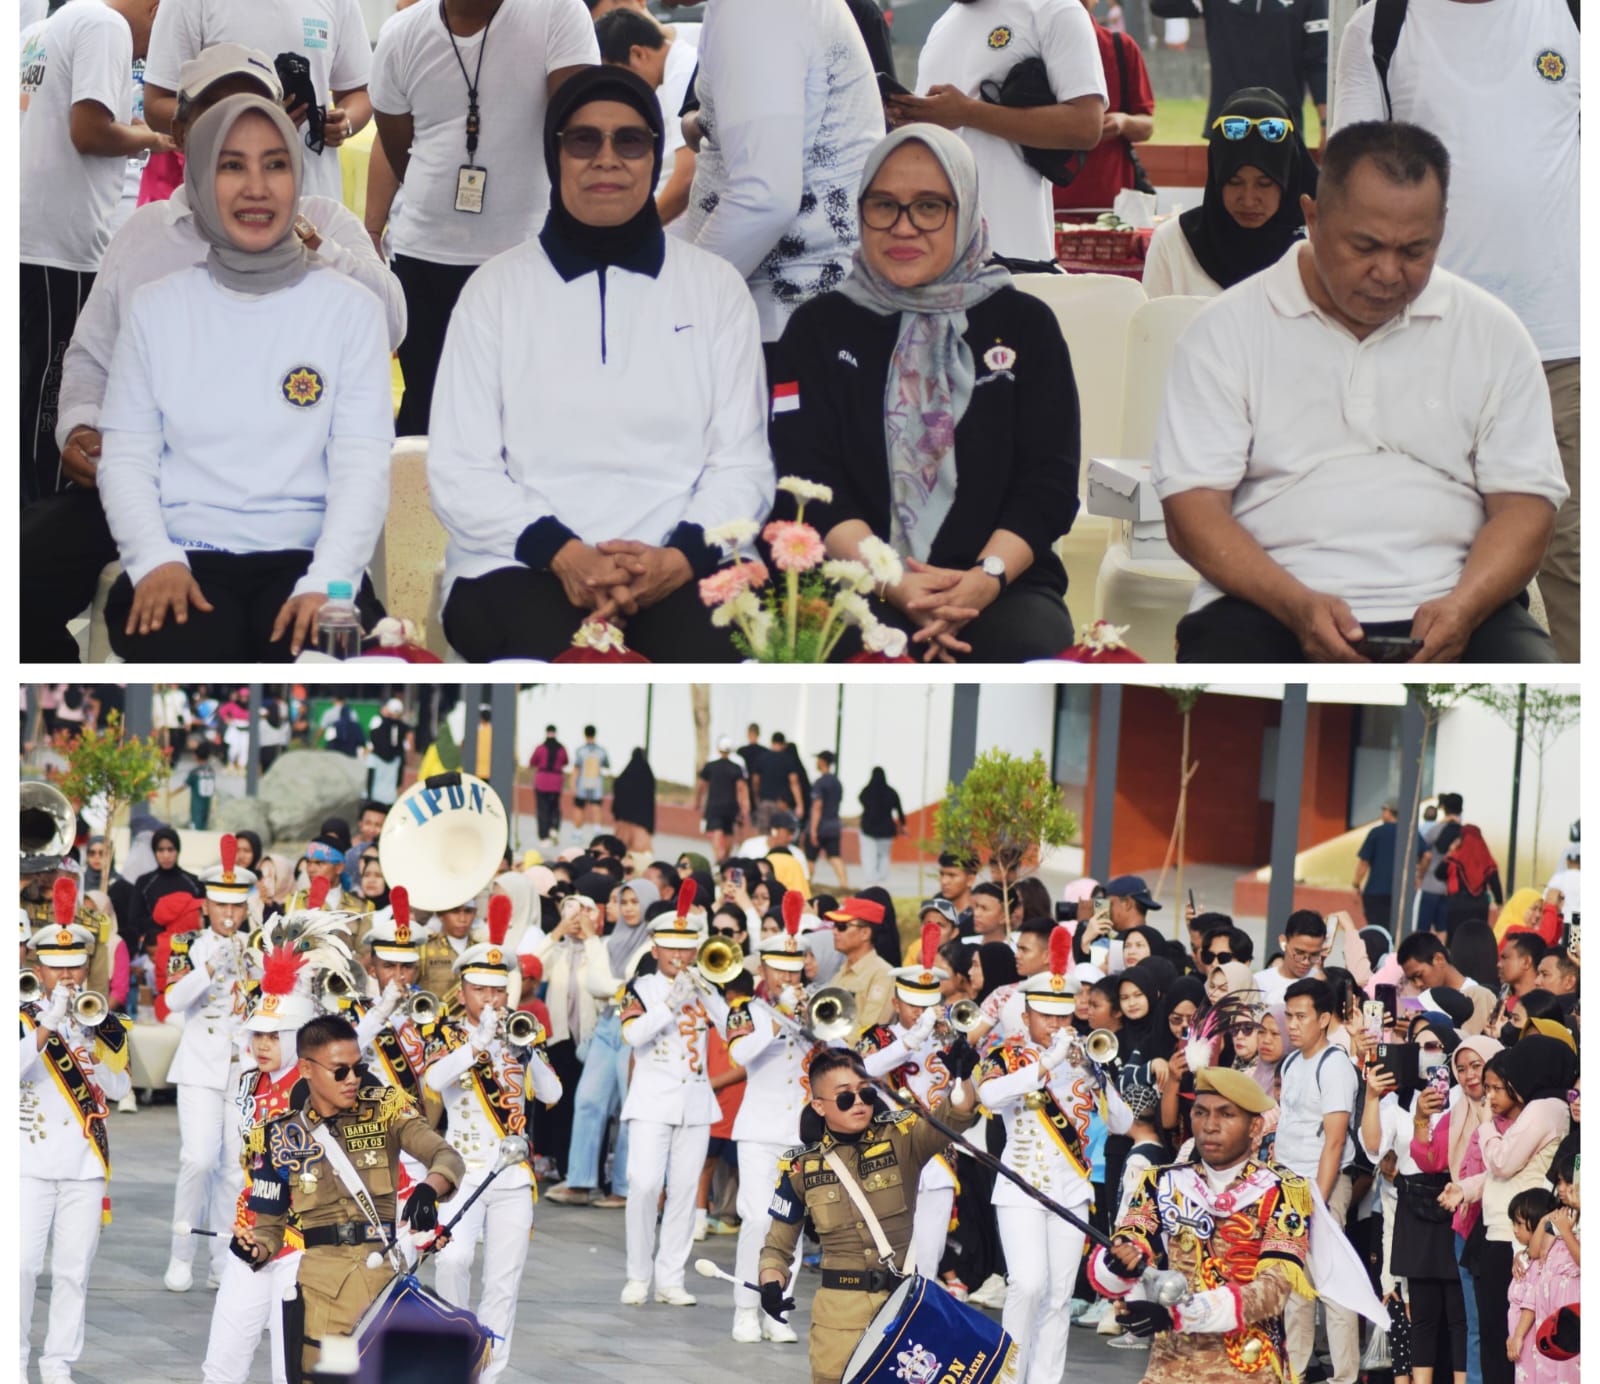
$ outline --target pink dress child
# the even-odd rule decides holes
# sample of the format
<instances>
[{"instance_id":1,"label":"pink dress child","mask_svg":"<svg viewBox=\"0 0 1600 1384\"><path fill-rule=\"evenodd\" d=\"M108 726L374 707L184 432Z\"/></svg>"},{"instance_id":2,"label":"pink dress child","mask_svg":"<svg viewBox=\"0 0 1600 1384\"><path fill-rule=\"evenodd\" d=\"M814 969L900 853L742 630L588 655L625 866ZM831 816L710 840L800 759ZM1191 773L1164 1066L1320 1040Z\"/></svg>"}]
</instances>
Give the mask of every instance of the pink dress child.
<instances>
[{"instance_id":1,"label":"pink dress child","mask_svg":"<svg viewBox=\"0 0 1600 1384\"><path fill-rule=\"evenodd\" d=\"M1527 1280L1533 1284L1533 1310L1535 1314L1535 1326L1529 1334L1528 1347L1532 1347L1534 1364L1531 1378L1534 1384L1580 1384L1580 1357L1564 1361L1552 1360L1538 1353L1535 1339L1540 1326L1563 1306L1576 1306L1580 1299L1580 1271L1565 1242L1558 1238L1550 1245L1542 1259L1531 1265Z\"/></svg>"},{"instance_id":2,"label":"pink dress child","mask_svg":"<svg viewBox=\"0 0 1600 1384\"><path fill-rule=\"evenodd\" d=\"M1536 1340L1540 1320L1536 1300L1536 1282L1539 1266L1536 1261L1530 1261L1526 1272L1520 1277L1513 1275L1510 1287L1507 1324L1508 1340L1516 1334L1524 1310L1534 1314L1534 1321L1524 1338L1520 1353L1514 1363L1514 1384L1536 1384L1539 1356Z\"/></svg>"}]
</instances>

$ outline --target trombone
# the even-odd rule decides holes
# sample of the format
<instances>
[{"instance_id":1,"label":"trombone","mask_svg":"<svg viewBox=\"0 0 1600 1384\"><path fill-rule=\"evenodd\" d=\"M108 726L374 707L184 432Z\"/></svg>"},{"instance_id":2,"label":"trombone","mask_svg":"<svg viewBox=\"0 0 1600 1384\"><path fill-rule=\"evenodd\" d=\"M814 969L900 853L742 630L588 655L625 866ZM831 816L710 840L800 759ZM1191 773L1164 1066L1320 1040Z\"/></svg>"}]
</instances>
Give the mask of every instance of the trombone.
<instances>
[{"instance_id":1,"label":"trombone","mask_svg":"<svg viewBox=\"0 0 1600 1384\"><path fill-rule=\"evenodd\" d=\"M694 963L689 970L693 980L706 982L720 990L745 971L744 958L741 948L724 938L712 937L702 943L698 949Z\"/></svg>"}]
</instances>

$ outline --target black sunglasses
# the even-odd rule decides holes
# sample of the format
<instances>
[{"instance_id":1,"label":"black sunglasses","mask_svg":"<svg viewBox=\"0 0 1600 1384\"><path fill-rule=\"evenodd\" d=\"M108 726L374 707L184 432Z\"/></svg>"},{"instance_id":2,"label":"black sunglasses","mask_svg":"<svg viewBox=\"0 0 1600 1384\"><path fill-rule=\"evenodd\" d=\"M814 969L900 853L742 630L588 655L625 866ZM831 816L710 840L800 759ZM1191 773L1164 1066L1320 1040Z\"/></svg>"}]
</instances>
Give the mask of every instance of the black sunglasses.
<instances>
[{"instance_id":1,"label":"black sunglasses","mask_svg":"<svg viewBox=\"0 0 1600 1384\"><path fill-rule=\"evenodd\" d=\"M849 1111L859 1099L865 1103L870 1099L865 1091L846 1090L837 1094L833 1101L841 1112Z\"/></svg>"},{"instance_id":2,"label":"black sunglasses","mask_svg":"<svg viewBox=\"0 0 1600 1384\"><path fill-rule=\"evenodd\" d=\"M1229 952L1205 952L1202 959L1206 962L1215 964L1231 962L1233 959L1233 953Z\"/></svg>"},{"instance_id":3,"label":"black sunglasses","mask_svg":"<svg viewBox=\"0 0 1600 1384\"><path fill-rule=\"evenodd\" d=\"M355 1070L355 1064L339 1064L331 1067L315 1059L305 1058L310 1062L328 1072L332 1075L335 1081L342 1082Z\"/></svg>"},{"instance_id":4,"label":"black sunglasses","mask_svg":"<svg viewBox=\"0 0 1600 1384\"><path fill-rule=\"evenodd\" d=\"M596 158L608 140L619 158L629 161L641 160L653 156L655 148L655 135L647 128L636 126L625 126L613 132L604 131L592 126L573 126L558 133L564 151L573 158L586 161Z\"/></svg>"}]
</instances>

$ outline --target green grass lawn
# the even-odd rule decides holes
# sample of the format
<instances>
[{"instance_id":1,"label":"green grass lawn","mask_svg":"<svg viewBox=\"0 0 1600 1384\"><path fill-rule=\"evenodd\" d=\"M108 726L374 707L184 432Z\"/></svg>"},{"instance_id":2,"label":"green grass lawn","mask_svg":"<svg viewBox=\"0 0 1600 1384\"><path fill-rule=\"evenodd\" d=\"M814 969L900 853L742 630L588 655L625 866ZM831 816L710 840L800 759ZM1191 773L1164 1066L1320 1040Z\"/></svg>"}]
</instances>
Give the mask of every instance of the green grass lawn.
<instances>
[{"instance_id":1,"label":"green grass lawn","mask_svg":"<svg viewBox=\"0 0 1600 1384\"><path fill-rule=\"evenodd\" d=\"M1197 144L1204 143L1201 131L1208 103L1202 98L1182 99L1163 99L1158 92L1155 115L1155 132L1151 142L1157 144ZM1305 111L1306 126L1302 128L1302 136L1310 148L1315 149L1321 137L1315 110L1308 106Z\"/></svg>"}]
</instances>

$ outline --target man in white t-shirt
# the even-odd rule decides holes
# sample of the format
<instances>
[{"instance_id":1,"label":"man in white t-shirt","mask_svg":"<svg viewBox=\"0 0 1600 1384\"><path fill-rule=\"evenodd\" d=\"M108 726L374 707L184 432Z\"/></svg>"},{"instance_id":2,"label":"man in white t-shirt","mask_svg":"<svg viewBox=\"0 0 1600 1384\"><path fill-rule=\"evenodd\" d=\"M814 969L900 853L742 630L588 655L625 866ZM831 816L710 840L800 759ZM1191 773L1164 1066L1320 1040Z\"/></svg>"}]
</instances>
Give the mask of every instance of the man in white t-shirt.
<instances>
[{"instance_id":1,"label":"man in white t-shirt","mask_svg":"<svg viewBox=\"0 0 1600 1384\"><path fill-rule=\"evenodd\" d=\"M61 360L110 238L129 156L173 147L169 139L133 122L133 61L147 52L157 0L71 0L29 34L21 53L21 93L27 107L20 134L20 464L24 501L54 494L74 478L63 472L54 433Z\"/></svg>"},{"instance_id":2,"label":"man in white t-shirt","mask_svg":"<svg viewBox=\"0 0 1600 1384\"><path fill-rule=\"evenodd\" d=\"M1316 200L1302 198L1309 242L1208 304L1177 341L1154 447L1152 474L1173 546L1203 577L1177 633L1178 661L1557 662L1549 637L1528 612L1526 595L1566 496L1546 385L1533 341L1509 309L1472 284L1433 264L1445 231L1450 157L1435 136L1412 124L1346 125L1326 145Z\"/></svg>"},{"instance_id":3,"label":"man in white t-shirt","mask_svg":"<svg viewBox=\"0 0 1600 1384\"><path fill-rule=\"evenodd\" d=\"M321 145L306 143L302 194L341 197L343 181L338 152L343 143L366 126L372 116L367 87L371 65L371 50L358 0L163 0L151 40L145 75L146 118L156 129L169 130L175 112L180 67L208 46L229 41L264 52L277 64L289 56L306 62L317 104L326 110ZM296 103L292 94L286 99L287 110L308 141L314 138L308 122L309 101Z\"/></svg>"},{"instance_id":4,"label":"man in white t-shirt","mask_svg":"<svg viewBox=\"0 0 1600 1384\"><path fill-rule=\"evenodd\" d=\"M1331 1045L1327 1036L1335 1008L1332 990L1324 980L1308 979L1293 985L1285 1002L1290 1052L1280 1068L1279 1117L1272 1160L1315 1183L1335 1223L1342 1227L1352 1196L1352 1179L1342 1171L1355 1154L1349 1130L1359 1085L1355 1067L1343 1050ZM1359 1319L1356 1313L1323 1298L1332 1364L1331 1384L1354 1384L1359 1366ZM1286 1350L1293 1377L1303 1379L1312 1351L1317 1300L1292 1296L1284 1311Z\"/></svg>"},{"instance_id":5,"label":"man in white t-shirt","mask_svg":"<svg viewBox=\"0 0 1600 1384\"><path fill-rule=\"evenodd\" d=\"M406 290L408 334L398 353L406 388L395 427L400 436L427 434L435 379L451 314L467 280L480 264L533 238L541 228L549 205L548 178L538 152L547 98L574 70L600 60L593 29L581 0L446 0L446 4L418 3L384 24L373 58L372 99L385 158L404 191L389 231L395 273Z\"/></svg>"},{"instance_id":6,"label":"man in white t-shirt","mask_svg":"<svg viewBox=\"0 0 1600 1384\"><path fill-rule=\"evenodd\" d=\"M759 313L763 343L776 342L795 306L842 283L858 240L856 202L867 155L884 133L882 104L865 40L844 0L717 0L707 8L701 34L696 127L702 134L687 213L672 231L731 262L747 280Z\"/></svg>"},{"instance_id":7,"label":"man in white t-shirt","mask_svg":"<svg viewBox=\"0 0 1600 1384\"><path fill-rule=\"evenodd\" d=\"M1557 891L1563 896L1562 911L1566 917L1571 918L1581 913L1581 844L1575 841L1569 844L1566 851L1565 867L1554 874L1547 885L1546 892Z\"/></svg>"},{"instance_id":8,"label":"man in white t-shirt","mask_svg":"<svg viewBox=\"0 0 1600 1384\"><path fill-rule=\"evenodd\" d=\"M693 40L682 37L686 30L697 36L700 25L662 26L643 10L619 3L596 21L595 29L603 62L628 67L656 91L661 110L665 137L663 167L656 194L657 210L664 225L671 222L686 210L696 153L684 143L680 113L687 85L696 68L698 56Z\"/></svg>"},{"instance_id":9,"label":"man in white t-shirt","mask_svg":"<svg viewBox=\"0 0 1600 1384\"><path fill-rule=\"evenodd\" d=\"M1538 349L1551 397L1556 435L1571 498L1562 508L1538 578L1553 639L1563 662L1579 660L1579 469L1580 315L1579 311L1581 46L1575 0L1522 0L1514 5L1449 1L1400 8L1404 18L1383 80L1374 59L1375 4L1355 10L1340 44L1334 107L1335 129L1354 122L1389 118L1421 124L1440 138L1452 156L1451 212L1438 263L1503 300L1526 326ZM1539 225L1538 251L1530 254L1526 240L1530 208Z\"/></svg>"},{"instance_id":10,"label":"man in white t-shirt","mask_svg":"<svg viewBox=\"0 0 1600 1384\"><path fill-rule=\"evenodd\" d=\"M1023 158L1023 147L1059 150L1092 150L1100 141L1107 98L1103 66L1092 20L1080 0L957 0L933 26L922 52L917 79L918 97L892 99L888 106L891 122L927 121L959 132L971 149L979 172L979 193L995 253L1024 267L1053 270L1055 260L1051 184ZM1005 106L982 99L985 88L994 93L1021 62L1042 60L1054 104L1023 108Z\"/></svg>"},{"instance_id":11,"label":"man in white t-shirt","mask_svg":"<svg viewBox=\"0 0 1600 1384\"><path fill-rule=\"evenodd\" d=\"M1263 992L1264 1002L1269 1006L1282 1003L1288 987L1300 979L1322 977L1321 962L1327 949L1327 926L1319 915L1309 910L1297 910L1289 916L1279 940L1284 953L1278 961L1255 974L1256 987Z\"/></svg>"}]
</instances>

